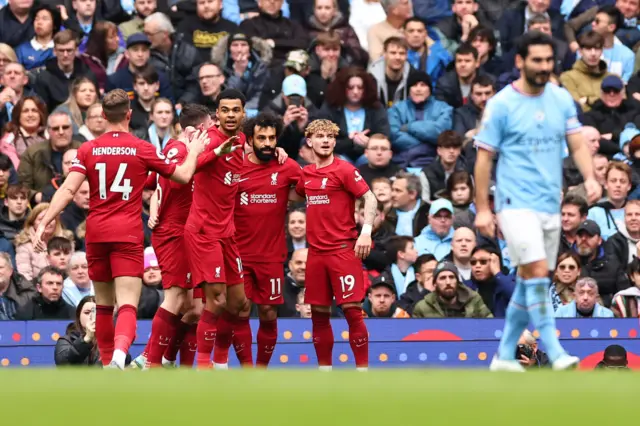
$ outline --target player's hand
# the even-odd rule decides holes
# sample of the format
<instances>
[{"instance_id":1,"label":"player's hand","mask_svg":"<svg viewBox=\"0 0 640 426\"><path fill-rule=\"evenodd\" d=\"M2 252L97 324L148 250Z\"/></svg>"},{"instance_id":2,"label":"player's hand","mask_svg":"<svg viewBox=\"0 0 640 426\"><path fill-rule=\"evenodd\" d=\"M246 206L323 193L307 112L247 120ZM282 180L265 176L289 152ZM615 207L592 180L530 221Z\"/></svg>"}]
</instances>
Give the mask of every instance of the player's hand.
<instances>
[{"instance_id":1,"label":"player's hand","mask_svg":"<svg viewBox=\"0 0 640 426\"><path fill-rule=\"evenodd\" d=\"M16 95L15 91L11 88L9 87L5 87L0 93L0 108L4 108L6 103L12 103Z\"/></svg>"},{"instance_id":2,"label":"player's hand","mask_svg":"<svg viewBox=\"0 0 640 426\"><path fill-rule=\"evenodd\" d=\"M158 220L156 216L150 216L149 220L148 221L148 226L150 230L153 230L158 224Z\"/></svg>"},{"instance_id":3,"label":"player's hand","mask_svg":"<svg viewBox=\"0 0 640 426\"><path fill-rule=\"evenodd\" d=\"M580 47L578 42L574 41L575 42L571 42L569 45L570 50L574 53L578 51Z\"/></svg>"},{"instance_id":4,"label":"player's hand","mask_svg":"<svg viewBox=\"0 0 640 426\"><path fill-rule=\"evenodd\" d=\"M593 205L601 198L602 192L602 188L600 184L593 178L588 178L590 179L585 180L584 184L586 192L589 205Z\"/></svg>"},{"instance_id":5,"label":"player's hand","mask_svg":"<svg viewBox=\"0 0 640 426\"><path fill-rule=\"evenodd\" d=\"M294 105L289 105L287 108L283 117L283 123L285 127L296 121L300 114L299 109L300 108Z\"/></svg>"},{"instance_id":6,"label":"player's hand","mask_svg":"<svg viewBox=\"0 0 640 426\"><path fill-rule=\"evenodd\" d=\"M284 149L280 147L276 147L275 152L275 154L279 164L284 164L289 157L288 156L288 155Z\"/></svg>"},{"instance_id":7,"label":"player's hand","mask_svg":"<svg viewBox=\"0 0 640 426\"><path fill-rule=\"evenodd\" d=\"M484 211L478 211L475 221L475 225L479 232L483 235L490 238L495 238L495 225L494 221L493 216L490 210L486 210Z\"/></svg>"},{"instance_id":8,"label":"player's hand","mask_svg":"<svg viewBox=\"0 0 640 426\"><path fill-rule=\"evenodd\" d=\"M42 224L34 231L30 231L32 232L31 238L33 247L36 253L40 253L46 251L46 244L43 239L44 234L46 226Z\"/></svg>"},{"instance_id":9,"label":"player's hand","mask_svg":"<svg viewBox=\"0 0 640 426\"><path fill-rule=\"evenodd\" d=\"M189 151L195 151L197 155L201 154L210 142L207 130L197 130L194 134L189 144Z\"/></svg>"},{"instance_id":10,"label":"player's hand","mask_svg":"<svg viewBox=\"0 0 640 426\"><path fill-rule=\"evenodd\" d=\"M91 343L95 341L95 320L90 320L87 324L85 332L84 341L87 343Z\"/></svg>"},{"instance_id":11,"label":"player's hand","mask_svg":"<svg viewBox=\"0 0 640 426\"><path fill-rule=\"evenodd\" d=\"M355 246L354 251L357 257L364 260L370 253L372 244L372 240L370 235L364 234L360 234L356 242Z\"/></svg>"},{"instance_id":12,"label":"player's hand","mask_svg":"<svg viewBox=\"0 0 640 426\"><path fill-rule=\"evenodd\" d=\"M490 270L491 272L494 276L498 274L501 270L500 260L499 256L494 253L493 252L490 256Z\"/></svg>"},{"instance_id":13,"label":"player's hand","mask_svg":"<svg viewBox=\"0 0 640 426\"><path fill-rule=\"evenodd\" d=\"M240 145L234 145L235 141L239 140L239 136L232 136L216 148L214 149L214 153L219 157L223 155L228 154L234 151L240 147Z\"/></svg>"}]
</instances>

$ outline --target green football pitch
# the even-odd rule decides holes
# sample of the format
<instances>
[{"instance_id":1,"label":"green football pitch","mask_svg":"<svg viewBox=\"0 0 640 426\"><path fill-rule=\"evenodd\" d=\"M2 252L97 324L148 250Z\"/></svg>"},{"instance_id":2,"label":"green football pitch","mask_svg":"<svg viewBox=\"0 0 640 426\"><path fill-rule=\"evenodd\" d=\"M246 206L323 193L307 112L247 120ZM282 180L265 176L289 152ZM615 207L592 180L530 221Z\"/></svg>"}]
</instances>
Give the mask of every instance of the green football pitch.
<instances>
[{"instance_id":1,"label":"green football pitch","mask_svg":"<svg viewBox=\"0 0 640 426\"><path fill-rule=\"evenodd\" d=\"M373 370L366 373L347 371L322 372L298 370L240 371L118 371L94 369L78 370L32 370L0 370L0 404L3 421L7 426L30 425L151 425L211 425L230 426L291 425L302 426L367 425L491 425L599 425L632 424L637 416L637 392L640 375L631 371L561 372L542 371L517 374L462 370Z\"/></svg>"}]
</instances>

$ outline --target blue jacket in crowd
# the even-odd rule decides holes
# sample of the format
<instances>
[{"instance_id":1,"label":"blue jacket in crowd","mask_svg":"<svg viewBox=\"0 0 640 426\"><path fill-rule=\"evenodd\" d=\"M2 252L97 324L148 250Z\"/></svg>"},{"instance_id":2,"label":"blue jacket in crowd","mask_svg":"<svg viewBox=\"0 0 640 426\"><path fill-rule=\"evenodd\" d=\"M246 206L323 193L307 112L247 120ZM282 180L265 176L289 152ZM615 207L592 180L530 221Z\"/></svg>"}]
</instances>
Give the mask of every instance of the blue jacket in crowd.
<instances>
[{"instance_id":1,"label":"blue jacket in crowd","mask_svg":"<svg viewBox=\"0 0 640 426\"><path fill-rule=\"evenodd\" d=\"M453 108L446 103L438 100L431 96L427 100L424 106L424 114L422 120L416 120L416 105L409 99L394 104L388 111L391 134L391 140L394 151L401 152L422 144L430 144L435 158L437 138L443 131L452 129L452 124Z\"/></svg>"},{"instance_id":2,"label":"blue jacket in crowd","mask_svg":"<svg viewBox=\"0 0 640 426\"><path fill-rule=\"evenodd\" d=\"M495 318L502 318L506 317L506 310L512 295L515 288L515 280L513 275L504 275L501 271L491 279L495 281L495 287L493 297L493 307L492 312ZM478 291L479 286L483 284L473 279L464 281L465 285L475 291Z\"/></svg>"},{"instance_id":3,"label":"blue jacket in crowd","mask_svg":"<svg viewBox=\"0 0 640 426\"><path fill-rule=\"evenodd\" d=\"M415 239L415 248L419 255L428 254L432 254L439 261L441 260L451 252L451 245L454 231L453 226L447 235L442 238L435 233L429 225L423 229L419 235Z\"/></svg>"},{"instance_id":4,"label":"blue jacket in crowd","mask_svg":"<svg viewBox=\"0 0 640 426\"><path fill-rule=\"evenodd\" d=\"M425 53L421 54L419 52L411 50L408 51L407 60L416 70L424 71L431 77L432 81L436 81L443 75L446 70L447 66L453 59L451 55L443 46L439 41L433 41L435 42L428 47L428 54Z\"/></svg>"},{"instance_id":5,"label":"blue jacket in crowd","mask_svg":"<svg viewBox=\"0 0 640 426\"><path fill-rule=\"evenodd\" d=\"M575 300L568 304L563 305L558 308L555 313L555 317L560 318L578 318L576 302ZM610 310L596 302L592 316L594 318L614 318L614 313Z\"/></svg>"}]
</instances>

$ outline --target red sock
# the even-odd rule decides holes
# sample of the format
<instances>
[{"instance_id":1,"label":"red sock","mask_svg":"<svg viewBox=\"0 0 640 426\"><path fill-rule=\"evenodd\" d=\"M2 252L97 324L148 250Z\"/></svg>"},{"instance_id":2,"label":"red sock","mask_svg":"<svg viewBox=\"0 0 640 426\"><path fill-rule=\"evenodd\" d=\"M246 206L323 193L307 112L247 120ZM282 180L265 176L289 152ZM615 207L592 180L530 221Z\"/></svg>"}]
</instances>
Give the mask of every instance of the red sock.
<instances>
[{"instance_id":1,"label":"red sock","mask_svg":"<svg viewBox=\"0 0 640 426\"><path fill-rule=\"evenodd\" d=\"M135 339L137 323L137 309L135 306L126 304L119 307L116 320L114 342L114 350L120 350L127 354L132 343Z\"/></svg>"},{"instance_id":2,"label":"red sock","mask_svg":"<svg viewBox=\"0 0 640 426\"><path fill-rule=\"evenodd\" d=\"M113 355L114 347L114 330L113 317L114 307L112 306L96 305L96 330L95 332L98 348L103 365L106 366L110 363Z\"/></svg>"},{"instance_id":3,"label":"red sock","mask_svg":"<svg viewBox=\"0 0 640 426\"><path fill-rule=\"evenodd\" d=\"M146 345L141 355L146 359L148 358L150 342L151 342L151 336L150 336Z\"/></svg>"},{"instance_id":4,"label":"red sock","mask_svg":"<svg viewBox=\"0 0 640 426\"><path fill-rule=\"evenodd\" d=\"M252 336L249 319L248 317L237 317L233 329L233 344L238 359L242 367L244 368L253 366L252 349Z\"/></svg>"},{"instance_id":5,"label":"red sock","mask_svg":"<svg viewBox=\"0 0 640 426\"><path fill-rule=\"evenodd\" d=\"M211 312L204 309L198 323L196 332L198 352L196 358L197 367L200 369L207 369L212 368L211 361L211 355L217 335L217 329L218 317Z\"/></svg>"},{"instance_id":6,"label":"red sock","mask_svg":"<svg viewBox=\"0 0 640 426\"><path fill-rule=\"evenodd\" d=\"M351 307L343 309L343 311L349 327L349 333L350 345L354 355L356 366L365 368L368 367L369 348L368 345L369 342L368 333L363 317L362 309L358 307Z\"/></svg>"},{"instance_id":7,"label":"red sock","mask_svg":"<svg viewBox=\"0 0 640 426\"><path fill-rule=\"evenodd\" d=\"M273 354L277 339L277 320L267 321L262 321L261 319L257 336L257 349L256 366L267 367Z\"/></svg>"},{"instance_id":8,"label":"red sock","mask_svg":"<svg viewBox=\"0 0 640 426\"><path fill-rule=\"evenodd\" d=\"M149 349L147 361L147 366L154 367L160 367L162 364L162 357L165 351L170 345L175 336L176 330L179 324L180 320L178 316L160 307L157 311L153 319L151 336L149 342Z\"/></svg>"},{"instance_id":9,"label":"red sock","mask_svg":"<svg viewBox=\"0 0 640 426\"><path fill-rule=\"evenodd\" d=\"M186 333L184 336L182 344L180 348L180 367L191 368L193 367L195 357L197 349L196 329L197 327L195 323L191 325L187 325Z\"/></svg>"},{"instance_id":10,"label":"red sock","mask_svg":"<svg viewBox=\"0 0 640 426\"><path fill-rule=\"evenodd\" d=\"M235 324L235 317L226 311L224 311L218 319L217 330L213 360L214 364L228 364L228 353L232 342L233 328Z\"/></svg>"},{"instance_id":11,"label":"red sock","mask_svg":"<svg viewBox=\"0 0 640 426\"><path fill-rule=\"evenodd\" d=\"M178 353L183 343L184 337L190 325L185 323L179 320L175 329L174 337L166 348L163 355L164 358L170 361L175 361Z\"/></svg>"},{"instance_id":12,"label":"red sock","mask_svg":"<svg viewBox=\"0 0 640 426\"><path fill-rule=\"evenodd\" d=\"M319 366L332 366L332 353L334 342L334 338L332 328L330 321L330 313L312 311L312 328L313 342L315 349Z\"/></svg>"}]
</instances>

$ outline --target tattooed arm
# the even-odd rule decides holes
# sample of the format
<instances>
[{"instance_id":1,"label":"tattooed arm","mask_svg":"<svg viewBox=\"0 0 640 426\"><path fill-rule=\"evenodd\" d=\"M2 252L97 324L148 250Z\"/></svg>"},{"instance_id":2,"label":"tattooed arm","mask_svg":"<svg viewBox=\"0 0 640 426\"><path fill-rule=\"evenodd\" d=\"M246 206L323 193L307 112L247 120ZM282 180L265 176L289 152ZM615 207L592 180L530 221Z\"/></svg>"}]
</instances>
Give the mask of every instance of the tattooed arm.
<instances>
[{"instance_id":1,"label":"tattooed arm","mask_svg":"<svg viewBox=\"0 0 640 426\"><path fill-rule=\"evenodd\" d=\"M364 260L369 254L371 249L372 241L371 236L373 223L376 213L377 200L374 194L369 190L359 199L361 203L364 203L364 222L360 236L359 236L354 249L357 257Z\"/></svg>"}]
</instances>

